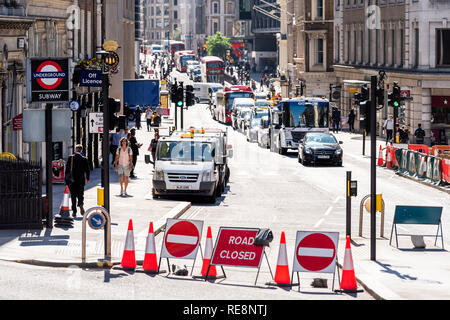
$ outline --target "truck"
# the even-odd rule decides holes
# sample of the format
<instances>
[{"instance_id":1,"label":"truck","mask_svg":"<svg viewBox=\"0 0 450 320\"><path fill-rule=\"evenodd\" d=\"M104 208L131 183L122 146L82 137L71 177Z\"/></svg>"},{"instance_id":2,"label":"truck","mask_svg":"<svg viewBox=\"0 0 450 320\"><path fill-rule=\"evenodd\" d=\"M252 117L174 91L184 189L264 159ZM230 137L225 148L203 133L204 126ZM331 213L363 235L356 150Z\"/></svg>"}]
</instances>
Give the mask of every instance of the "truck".
<instances>
[{"instance_id":1,"label":"truck","mask_svg":"<svg viewBox=\"0 0 450 320\"><path fill-rule=\"evenodd\" d=\"M140 106L142 112L149 106L153 109L157 108L160 103L160 93L159 80L151 79L123 79L123 98L124 106L127 105L127 108L124 107L123 113L130 121L134 121L134 113L137 107Z\"/></svg>"},{"instance_id":2,"label":"truck","mask_svg":"<svg viewBox=\"0 0 450 320\"><path fill-rule=\"evenodd\" d=\"M290 99L284 99L279 103L278 108L271 108L269 114L269 136L270 150L285 155L289 149L298 150L298 145L300 141L304 137L307 132L329 132L329 102L326 98L306 97Z\"/></svg>"},{"instance_id":3,"label":"truck","mask_svg":"<svg viewBox=\"0 0 450 320\"><path fill-rule=\"evenodd\" d=\"M160 138L157 145L152 192L153 197L157 198L161 196L182 195L199 196L207 198L208 202L215 203L216 199L224 191L230 175L227 160L233 156L232 146L227 144L227 133L216 129L191 129L187 131L174 131L170 136Z\"/></svg>"}]
</instances>

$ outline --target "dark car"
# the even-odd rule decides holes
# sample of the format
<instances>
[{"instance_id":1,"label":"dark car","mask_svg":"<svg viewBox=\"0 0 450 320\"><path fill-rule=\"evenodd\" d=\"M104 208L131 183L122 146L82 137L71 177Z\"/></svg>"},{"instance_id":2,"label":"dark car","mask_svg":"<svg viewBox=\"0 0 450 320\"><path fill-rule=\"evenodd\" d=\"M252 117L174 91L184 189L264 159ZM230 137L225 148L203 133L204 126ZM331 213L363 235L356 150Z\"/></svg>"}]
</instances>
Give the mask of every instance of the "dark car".
<instances>
[{"instance_id":1,"label":"dark car","mask_svg":"<svg viewBox=\"0 0 450 320\"><path fill-rule=\"evenodd\" d=\"M330 163L338 166L342 166L343 152L341 147L342 141L337 141L334 135L329 133L317 132L308 132L300 142L298 148L298 161L302 163L303 165L321 163Z\"/></svg>"}]
</instances>

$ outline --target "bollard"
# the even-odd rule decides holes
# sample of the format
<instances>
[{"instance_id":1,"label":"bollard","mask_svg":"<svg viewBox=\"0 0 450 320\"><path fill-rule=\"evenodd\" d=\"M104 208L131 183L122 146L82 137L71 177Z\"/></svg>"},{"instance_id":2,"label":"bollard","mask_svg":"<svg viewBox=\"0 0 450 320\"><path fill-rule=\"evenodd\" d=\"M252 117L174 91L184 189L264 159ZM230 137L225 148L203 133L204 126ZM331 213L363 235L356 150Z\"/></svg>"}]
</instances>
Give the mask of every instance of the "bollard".
<instances>
[{"instance_id":1,"label":"bollard","mask_svg":"<svg viewBox=\"0 0 450 320\"><path fill-rule=\"evenodd\" d=\"M104 189L103 187L99 187L98 189L97 187L97 205L99 206L103 206L104 204Z\"/></svg>"},{"instance_id":2,"label":"bollard","mask_svg":"<svg viewBox=\"0 0 450 320\"><path fill-rule=\"evenodd\" d=\"M380 233L380 237L384 237L384 224L385 206L384 199L382 199L382 194L377 194L376 197L376 211L381 213ZM359 236L362 237L363 217L363 207L365 207L368 213L369 211L370 213L370 195L366 195L362 200L360 204L360 217L359 232Z\"/></svg>"}]
</instances>

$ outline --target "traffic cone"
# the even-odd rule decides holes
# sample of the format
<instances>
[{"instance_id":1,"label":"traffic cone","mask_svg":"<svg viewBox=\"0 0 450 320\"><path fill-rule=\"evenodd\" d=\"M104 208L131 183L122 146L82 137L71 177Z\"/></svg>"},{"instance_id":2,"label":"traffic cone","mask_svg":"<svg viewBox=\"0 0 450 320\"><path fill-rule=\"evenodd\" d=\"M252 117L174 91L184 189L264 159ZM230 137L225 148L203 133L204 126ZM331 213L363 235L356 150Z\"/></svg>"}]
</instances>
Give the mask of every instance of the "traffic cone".
<instances>
[{"instance_id":1,"label":"traffic cone","mask_svg":"<svg viewBox=\"0 0 450 320\"><path fill-rule=\"evenodd\" d=\"M380 147L379 152L377 165L379 166L383 166L384 163L383 160L382 148L380 144Z\"/></svg>"},{"instance_id":2,"label":"traffic cone","mask_svg":"<svg viewBox=\"0 0 450 320\"><path fill-rule=\"evenodd\" d=\"M204 278L208 274L208 277L215 277L217 276L217 272L215 264L210 266L210 261L212 257L213 244L212 237L211 227L209 226L208 225L207 235L204 254L203 259L203 263L202 267L201 274ZM209 268L209 272L208 272L208 268Z\"/></svg>"},{"instance_id":3,"label":"traffic cone","mask_svg":"<svg viewBox=\"0 0 450 320\"><path fill-rule=\"evenodd\" d=\"M289 268L287 256L286 243L285 234L286 233L282 232L280 242L279 252L278 257L276 270L274 280L277 285L284 285L289 284L289 286L291 282L290 279Z\"/></svg>"},{"instance_id":4,"label":"traffic cone","mask_svg":"<svg viewBox=\"0 0 450 320\"><path fill-rule=\"evenodd\" d=\"M386 148L386 168L391 168L392 166L392 164L391 149L389 145Z\"/></svg>"},{"instance_id":5,"label":"traffic cone","mask_svg":"<svg viewBox=\"0 0 450 320\"><path fill-rule=\"evenodd\" d=\"M143 270L146 271L154 272L158 272L158 266L156 252L155 240L154 235L153 224L151 221L150 224L146 245L144 262L143 263Z\"/></svg>"},{"instance_id":6,"label":"traffic cone","mask_svg":"<svg viewBox=\"0 0 450 320\"><path fill-rule=\"evenodd\" d=\"M130 219L129 222L128 228L125 245L124 251L121 263L122 268L132 269L136 268L135 250L134 241L133 227L132 223L132 219Z\"/></svg>"},{"instance_id":7,"label":"traffic cone","mask_svg":"<svg viewBox=\"0 0 450 320\"><path fill-rule=\"evenodd\" d=\"M357 291L357 286L352 256L351 252L350 237L351 236L347 236L346 241L346 247L345 251L344 262L342 272L342 279L340 285L341 290L349 292L353 292Z\"/></svg>"},{"instance_id":8,"label":"traffic cone","mask_svg":"<svg viewBox=\"0 0 450 320\"><path fill-rule=\"evenodd\" d=\"M62 216L69 216L69 212L70 208L69 207L69 189L67 185L65 188L63 200L61 205L59 214Z\"/></svg>"}]
</instances>

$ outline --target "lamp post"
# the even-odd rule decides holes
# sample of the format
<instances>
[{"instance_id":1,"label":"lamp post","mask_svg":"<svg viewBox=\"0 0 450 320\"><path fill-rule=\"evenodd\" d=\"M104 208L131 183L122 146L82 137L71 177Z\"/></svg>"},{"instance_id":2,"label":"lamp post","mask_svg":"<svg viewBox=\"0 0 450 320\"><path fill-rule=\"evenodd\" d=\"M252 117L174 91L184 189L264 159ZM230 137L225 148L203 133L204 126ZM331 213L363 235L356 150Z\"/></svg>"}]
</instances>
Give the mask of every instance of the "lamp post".
<instances>
[{"instance_id":1,"label":"lamp post","mask_svg":"<svg viewBox=\"0 0 450 320\"><path fill-rule=\"evenodd\" d=\"M102 93L103 115L103 125L102 148L102 186L104 189L104 207L110 214L110 204L109 175L109 110L108 106L109 88L109 75L105 67L105 59L109 52L104 50L101 50L96 53L101 56L102 60Z\"/></svg>"}]
</instances>

